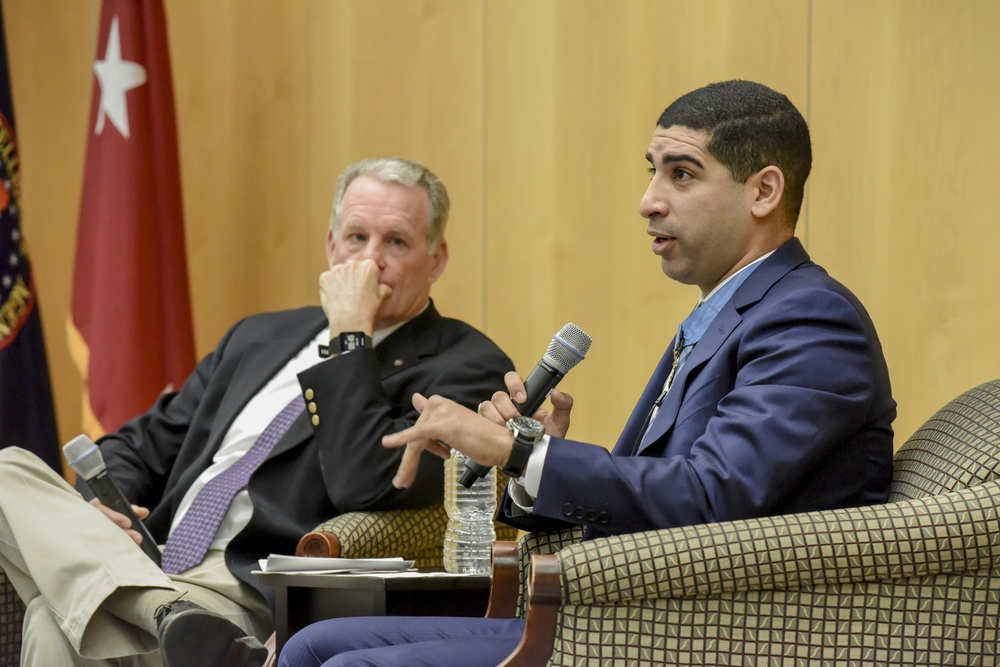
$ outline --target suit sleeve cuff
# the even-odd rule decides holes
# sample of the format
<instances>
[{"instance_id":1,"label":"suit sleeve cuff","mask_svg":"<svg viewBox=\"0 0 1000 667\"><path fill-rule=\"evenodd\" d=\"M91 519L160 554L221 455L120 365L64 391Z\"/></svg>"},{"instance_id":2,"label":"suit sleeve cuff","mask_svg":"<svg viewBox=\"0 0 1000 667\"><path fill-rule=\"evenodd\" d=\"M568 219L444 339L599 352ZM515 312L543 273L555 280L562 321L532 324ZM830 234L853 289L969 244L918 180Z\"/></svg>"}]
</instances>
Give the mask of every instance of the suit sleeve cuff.
<instances>
[{"instance_id":1,"label":"suit sleeve cuff","mask_svg":"<svg viewBox=\"0 0 1000 667\"><path fill-rule=\"evenodd\" d=\"M537 497L549 440L549 436L545 435L530 455L523 476L509 482L508 489L514 508L521 510L523 514L531 514L535 498Z\"/></svg>"}]
</instances>

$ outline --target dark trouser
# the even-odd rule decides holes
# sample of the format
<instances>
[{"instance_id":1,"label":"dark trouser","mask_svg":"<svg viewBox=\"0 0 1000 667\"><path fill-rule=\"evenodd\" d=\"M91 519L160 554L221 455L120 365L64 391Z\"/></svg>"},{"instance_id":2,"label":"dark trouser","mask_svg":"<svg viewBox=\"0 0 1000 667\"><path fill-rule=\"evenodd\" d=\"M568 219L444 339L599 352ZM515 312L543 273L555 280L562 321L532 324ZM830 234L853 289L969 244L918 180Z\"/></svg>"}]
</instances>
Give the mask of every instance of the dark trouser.
<instances>
[{"instance_id":1,"label":"dark trouser","mask_svg":"<svg viewBox=\"0 0 1000 667\"><path fill-rule=\"evenodd\" d=\"M392 667L495 667L515 649L523 633L524 623L522 619L494 619L459 617L353 617L332 619L315 623L296 633L283 648L280 657L280 667L339 667L343 666Z\"/></svg>"}]
</instances>

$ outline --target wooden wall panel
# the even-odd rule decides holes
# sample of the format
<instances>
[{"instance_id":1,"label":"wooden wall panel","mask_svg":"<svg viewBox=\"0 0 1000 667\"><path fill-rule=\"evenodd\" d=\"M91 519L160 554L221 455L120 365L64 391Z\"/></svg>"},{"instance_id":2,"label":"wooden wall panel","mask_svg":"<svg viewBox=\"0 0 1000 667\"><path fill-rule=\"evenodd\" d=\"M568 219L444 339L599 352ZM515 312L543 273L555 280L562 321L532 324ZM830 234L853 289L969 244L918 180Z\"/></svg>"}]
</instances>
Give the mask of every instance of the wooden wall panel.
<instances>
[{"instance_id":1,"label":"wooden wall panel","mask_svg":"<svg viewBox=\"0 0 1000 667\"><path fill-rule=\"evenodd\" d=\"M199 356L210 351L227 328L245 314L317 302L317 274L326 267L323 246L336 174L347 162L375 154L398 154L424 161L444 178L455 201L449 235L454 254L448 272L434 292L442 310L478 324L482 318L481 137L481 5L452 0L361 2L270 2L258 0L165 0L178 122L192 301ZM12 1L4 6L25 176L25 226L36 267L62 437L67 439L80 431L81 381L66 352L64 326L67 315L100 2Z\"/></svg>"},{"instance_id":2,"label":"wooden wall panel","mask_svg":"<svg viewBox=\"0 0 1000 667\"><path fill-rule=\"evenodd\" d=\"M1000 376L1000 215L995 198L1000 140L996 127L1000 112L1000 5L990 1L953 3L946 0L815 3L813 24L812 119L816 168L810 186L810 251L859 295L870 309L883 341L899 409L896 424L897 446L951 397L976 384Z\"/></svg>"},{"instance_id":3,"label":"wooden wall panel","mask_svg":"<svg viewBox=\"0 0 1000 667\"><path fill-rule=\"evenodd\" d=\"M863 298L881 330L899 402L898 443L952 394L1000 373L997 215L990 199L998 155L1000 5L992 0L845 0L708 0L704 2L565 0L165 0L172 54L198 352L206 353L237 317L256 311L314 302L335 176L346 163L373 154L400 154L425 162L443 177L452 195L451 264L433 293L442 310L484 328L528 371L558 327L573 320L595 336L592 354L564 383L579 399L573 436L610 445L674 328L694 303L695 291L667 281L651 253L636 206L646 184L644 151L660 110L676 96L715 79L754 78L785 92L803 110L813 129L816 163L798 233L815 257ZM66 352L64 325L68 308L99 1L7 0L4 6L24 178L24 226L35 266L63 438L79 433L80 382Z\"/></svg>"},{"instance_id":4,"label":"wooden wall panel","mask_svg":"<svg viewBox=\"0 0 1000 667\"><path fill-rule=\"evenodd\" d=\"M305 46L309 22L303 3L275 3L264 0L166 0L177 113L190 276L198 353L207 354L235 321L248 314L316 302L315 280L310 280L305 270L311 257L322 254L323 239L308 226L306 146L310 129L307 124L308 84Z\"/></svg>"},{"instance_id":5,"label":"wooden wall panel","mask_svg":"<svg viewBox=\"0 0 1000 667\"><path fill-rule=\"evenodd\" d=\"M483 15L481 3L458 0L380 0L376 3L365 0L316 1L309 3L309 141L307 147L310 233L324 235L328 225L336 177L345 165L367 156L396 155L420 161L438 174L448 188L452 203L447 234L451 256L445 273L431 292L440 311L478 326L482 324L482 190L483 186L482 115L482 47ZM327 267L322 254L309 265L313 292L319 272Z\"/></svg>"},{"instance_id":6,"label":"wooden wall panel","mask_svg":"<svg viewBox=\"0 0 1000 667\"><path fill-rule=\"evenodd\" d=\"M521 0L489 3L487 18L487 218L487 326L525 373L537 362L554 332L571 320L595 338L587 359L561 385L577 398L572 437L612 446L638 395L678 325L698 300L697 289L672 283L661 272L659 259L652 255L638 205L648 180L644 155L658 115L676 96L712 81L741 77L760 80L783 90L797 103L806 98L806 3L739 2L629 2Z\"/></svg>"}]
</instances>

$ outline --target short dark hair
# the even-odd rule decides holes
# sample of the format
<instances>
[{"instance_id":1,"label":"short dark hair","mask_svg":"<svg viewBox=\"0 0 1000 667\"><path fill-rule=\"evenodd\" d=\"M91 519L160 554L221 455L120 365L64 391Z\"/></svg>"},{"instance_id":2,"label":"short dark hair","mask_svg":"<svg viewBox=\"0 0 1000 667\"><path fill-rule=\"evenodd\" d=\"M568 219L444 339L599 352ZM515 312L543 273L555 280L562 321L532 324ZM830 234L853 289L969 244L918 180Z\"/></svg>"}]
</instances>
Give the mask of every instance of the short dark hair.
<instances>
[{"instance_id":1,"label":"short dark hair","mask_svg":"<svg viewBox=\"0 0 1000 667\"><path fill-rule=\"evenodd\" d=\"M809 130L804 118L786 96L762 84L743 80L732 80L711 84L683 95L664 110L656 124L663 129L678 126L704 131L709 135L706 150L730 171L734 180L742 183L766 166L773 165L780 168L785 178L783 203L793 226L798 217L804 194L804 187L811 169L812 156Z\"/></svg>"}]
</instances>

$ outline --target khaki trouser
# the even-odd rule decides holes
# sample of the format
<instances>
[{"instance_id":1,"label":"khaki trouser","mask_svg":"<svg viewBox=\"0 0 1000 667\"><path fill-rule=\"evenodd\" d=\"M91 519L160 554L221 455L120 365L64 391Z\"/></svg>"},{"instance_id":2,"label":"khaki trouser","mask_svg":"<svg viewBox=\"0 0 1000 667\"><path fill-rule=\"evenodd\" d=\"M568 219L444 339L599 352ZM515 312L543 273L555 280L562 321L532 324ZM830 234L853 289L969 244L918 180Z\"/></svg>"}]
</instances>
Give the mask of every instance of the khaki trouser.
<instances>
[{"instance_id":1,"label":"khaki trouser","mask_svg":"<svg viewBox=\"0 0 1000 667\"><path fill-rule=\"evenodd\" d=\"M111 522L41 460L21 448L0 448L0 565L26 606L20 663L25 667L58 667L62 665L161 665L155 636L104 611L100 605L112 592L125 587L160 588L185 593L184 598L226 616L234 623L262 639L271 633L272 618L265 602L257 592L234 577L225 566L222 552L210 552L204 563L180 575L166 575L138 548L125 532Z\"/></svg>"}]
</instances>

